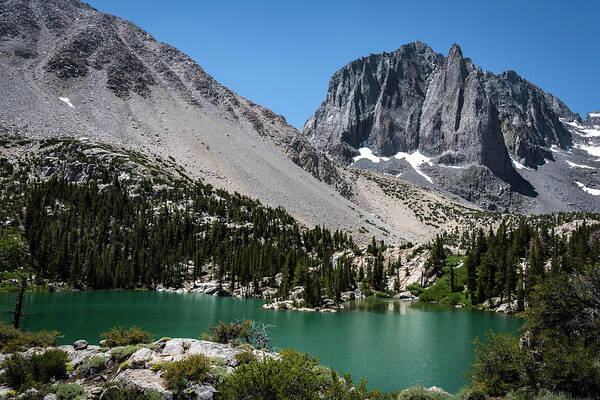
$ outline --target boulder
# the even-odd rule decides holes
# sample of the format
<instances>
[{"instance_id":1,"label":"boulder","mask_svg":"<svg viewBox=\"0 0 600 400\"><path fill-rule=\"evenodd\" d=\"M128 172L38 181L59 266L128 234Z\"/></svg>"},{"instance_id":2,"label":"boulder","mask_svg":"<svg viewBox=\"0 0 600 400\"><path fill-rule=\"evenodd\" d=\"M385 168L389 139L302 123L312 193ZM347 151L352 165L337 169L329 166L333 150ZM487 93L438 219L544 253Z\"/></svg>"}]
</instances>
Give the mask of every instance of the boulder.
<instances>
[{"instance_id":1,"label":"boulder","mask_svg":"<svg viewBox=\"0 0 600 400\"><path fill-rule=\"evenodd\" d=\"M165 346L162 351L162 354L165 355L173 356L182 354L186 351L185 350L182 344L175 340L169 340L165 345Z\"/></svg>"},{"instance_id":2,"label":"boulder","mask_svg":"<svg viewBox=\"0 0 600 400\"><path fill-rule=\"evenodd\" d=\"M84 350L87 349L88 345L88 342L85 340L79 340L75 342L73 346L76 351Z\"/></svg>"},{"instance_id":3,"label":"boulder","mask_svg":"<svg viewBox=\"0 0 600 400\"><path fill-rule=\"evenodd\" d=\"M144 368L149 361L153 358L154 352L150 349L145 347L138 350L132 354L128 361L129 368Z\"/></svg>"},{"instance_id":4,"label":"boulder","mask_svg":"<svg viewBox=\"0 0 600 400\"><path fill-rule=\"evenodd\" d=\"M235 359L235 355L244 351L244 350L231 347L221 344L208 341L204 341L200 340L193 343L187 352L191 355L201 354L211 358L220 358L224 360L225 365L234 367L238 365L239 361Z\"/></svg>"},{"instance_id":5,"label":"boulder","mask_svg":"<svg viewBox=\"0 0 600 400\"><path fill-rule=\"evenodd\" d=\"M396 299L407 299L405 300L415 299L416 297L409 291L405 290L396 294L394 297Z\"/></svg>"},{"instance_id":6,"label":"boulder","mask_svg":"<svg viewBox=\"0 0 600 400\"><path fill-rule=\"evenodd\" d=\"M163 380L159 374L147 369L127 369L118 374L114 379L115 382L120 382L123 389L128 390L134 390L140 392L145 392L148 390L153 390L159 393L161 397L161 400L173 400L173 393L163 387Z\"/></svg>"},{"instance_id":7,"label":"boulder","mask_svg":"<svg viewBox=\"0 0 600 400\"><path fill-rule=\"evenodd\" d=\"M518 302L514 301L510 303L504 303L498 306L498 309L497 307L496 312L501 313L512 313L517 307L517 303Z\"/></svg>"},{"instance_id":8,"label":"boulder","mask_svg":"<svg viewBox=\"0 0 600 400\"><path fill-rule=\"evenodd\" d=\"M336 304L334 300L327 298L326 297L323 301L323 306L326 307L335 307Z\"/></svg>"},{"instance_id":9,"label":"boulder","mask_svg":"<svg viewBox=\"0 0 600 400\"><path fill-rule=\"evenodd\" d=\"M355 299L355 295L354 291L349 291L341 293L341 298L344 302L353 300Z\"/></svg>"},{"instance_id":10,"label":"boulder","mask_svg":"<svg viewBox=\"0 0 600 400\"><path fill-rule=\"evenodd\" d=\"M429 391L448 395L450 394L443 389L439 387L433 386L426 389Z\"/></svg>"},{"instance_id":11,"label":"boulder","mask_svg":"<svg viewBox=\"0 0 600 400\"><path fill-rule=\"evenodd\" d=\"M194 393L195 397L192 397L196 400L213 400L214 396L218 392L213 386L206 385L195 384L185 392Z\"/></svg>"}]
</instances>

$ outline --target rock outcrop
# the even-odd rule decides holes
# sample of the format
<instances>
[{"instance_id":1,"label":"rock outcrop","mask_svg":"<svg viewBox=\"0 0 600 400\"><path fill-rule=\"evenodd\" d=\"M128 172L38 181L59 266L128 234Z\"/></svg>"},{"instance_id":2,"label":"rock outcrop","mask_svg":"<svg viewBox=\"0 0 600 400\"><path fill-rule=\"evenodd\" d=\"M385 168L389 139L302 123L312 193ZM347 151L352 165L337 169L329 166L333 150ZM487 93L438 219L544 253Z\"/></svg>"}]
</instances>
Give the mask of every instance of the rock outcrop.
<instances>
[{"instance_id":1,"label":"rock outcrop","mask_svg":"<svg viewBox=\"0 0 600 400\"><path fill-rule=\"evenodd\" d=\"M114 356L120 348L109 348L91 345L82 350L80 345L84 340L76 341L74 346L64 345L57 348L67 353L71 370L64 382L76 382L84 388L88 398L102 398L103 393L111 386L117 383L120 388L140 393L151 391L158 394L162 400L170 400L174 398L174 394L163 377L163 369L157 367L173 361L180 361L194 355L203 355L209 358L213 364L208 377L201 383L190 383L186 389L187 398L198 400L212 400L217 391L215 387L217 382L212 375L230 373L241 364L236 355L250 350L259 361L266 357L277 359L281 357L276 353L260 350L254 350L201 340L181 338L160 341L142 346L123 362ZM88 373L88 362L99 357L104 358L107 363ZM42 348L33 348L21 354L27 357L47 351ZM10 355L0 353L0 362ZM8 388L0 387L0 393L8 392ZM216 373L220 367L223 370Z\"/></svg>"}]
</instances>

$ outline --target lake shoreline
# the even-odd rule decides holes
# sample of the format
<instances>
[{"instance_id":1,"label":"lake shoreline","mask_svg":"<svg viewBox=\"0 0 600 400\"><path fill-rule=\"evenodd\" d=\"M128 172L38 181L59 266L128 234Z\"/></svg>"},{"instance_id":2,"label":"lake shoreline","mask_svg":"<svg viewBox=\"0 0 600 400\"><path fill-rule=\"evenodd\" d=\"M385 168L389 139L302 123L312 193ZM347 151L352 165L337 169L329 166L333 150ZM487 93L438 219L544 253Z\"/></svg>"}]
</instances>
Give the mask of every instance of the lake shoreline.
<instances>
[{"instance_id":1,"label":"lake shoreline","mask_svg":"<svg viewBox=\"0 0 600 400\"><path fill-rule=\"evenodd\" d=\"M248 319L262 322L268 326L273 346L279 349L292 348L318 357L323 364L340 371L349 372L358 379L368 377L370 388L380 387L387 392L399 390L418 382L428 386L439 386L450 392L457 390L465 384L462 374L473 360L473 337L483 337L489 330L517 333L522 324L521 320L488 312L455 309L447 306L413 301L400 301L392 299L366 298L357 299L344 304L344 309L336 313L304 312L275 312L263 309L264 299L245 299L207 295L183 296L164 292L133 290L109 290L53 293L31 293L25 296L23 312L36 314L23 318L22 327L30 331L57 330L63 333L60 344L71 344L80 338L98 344L101 333L115 326L127 327L135 325L154 334L157 339L164 336L197 338L220 321L228 322L237 319ZM5 309L13 307L14 295L0 295L0 302ZM378 370L377 376L373 376L372 370Z\"/></svg>"}]
</instances>

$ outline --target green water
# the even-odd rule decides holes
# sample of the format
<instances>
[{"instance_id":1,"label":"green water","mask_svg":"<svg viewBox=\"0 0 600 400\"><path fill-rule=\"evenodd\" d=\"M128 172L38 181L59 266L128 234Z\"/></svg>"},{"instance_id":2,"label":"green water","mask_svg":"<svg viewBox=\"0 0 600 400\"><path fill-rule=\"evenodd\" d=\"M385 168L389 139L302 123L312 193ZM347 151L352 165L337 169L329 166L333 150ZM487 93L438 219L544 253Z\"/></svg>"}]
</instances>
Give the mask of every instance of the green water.
<instances>
[{"instance_id":1,"label":"green water","mask_svg":"<svg viewBox=\"0 0 600 400\"><path fill-rule=\"evenodd\" d=\"M456 392L466 383L462 375L473 359L473 337L482 337L488 330L517 332L522 320L485 312L455 310L438 305L384 300L362 300L349 303L346 310L331 314L265 310L261 308L262 301L189 294L178 294L141 291L95 291L97 292L27 294L24 305L26 312L36 312L24 320L24 328L32 330L55 329L65 333L61 343L69 343L82 338L98 344L100 333L116 325L128 326L135 324L155 334L157 338L164 336L198 338L209 326L220 320L228 321L237 317L258 320L272 325L271 336L275 348L294 348L318 357L324 365L334 368L341 373L350 372L355 379L367 377L371 388L379 387L388 392L418 384L439 386L451 392ZM14 296L2 293L0 300L3 309L10 308Z\"/></svg>"}]
</instances>

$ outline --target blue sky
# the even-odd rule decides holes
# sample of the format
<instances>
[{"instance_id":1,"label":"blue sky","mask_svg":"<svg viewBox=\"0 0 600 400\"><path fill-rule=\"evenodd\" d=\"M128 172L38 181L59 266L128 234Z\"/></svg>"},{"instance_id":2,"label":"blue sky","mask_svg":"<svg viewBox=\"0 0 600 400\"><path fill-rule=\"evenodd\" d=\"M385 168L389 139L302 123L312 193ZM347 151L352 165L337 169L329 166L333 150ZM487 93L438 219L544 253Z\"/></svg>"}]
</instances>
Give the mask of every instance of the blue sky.
<instances>
[{"instance_id":1,"label":"blue sky","mask_svg":"<svg viewBox=\"0 0 600 400\"><path fill-rule=\"evenodd\" d=\"M87 0L97 9L128 19L146 30L157 39L168 43L187 53L218 81L240 94L285 116L292 125L301 127L323 101L331 74L352 60L369 54L395 50L403 44L417 40L428 43L433 49L446 55L453 43L459 43L465 57L471 57L475 64L497 73L510 69L560 98L575 112L583 114L600 108L600 1L509 0L501 1L476 0L460 1L384 1L326 0L280 1L116 0Z\"/></svg>"}]
</instances>

